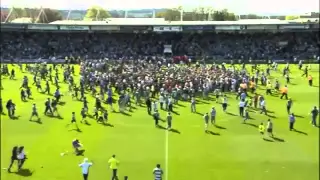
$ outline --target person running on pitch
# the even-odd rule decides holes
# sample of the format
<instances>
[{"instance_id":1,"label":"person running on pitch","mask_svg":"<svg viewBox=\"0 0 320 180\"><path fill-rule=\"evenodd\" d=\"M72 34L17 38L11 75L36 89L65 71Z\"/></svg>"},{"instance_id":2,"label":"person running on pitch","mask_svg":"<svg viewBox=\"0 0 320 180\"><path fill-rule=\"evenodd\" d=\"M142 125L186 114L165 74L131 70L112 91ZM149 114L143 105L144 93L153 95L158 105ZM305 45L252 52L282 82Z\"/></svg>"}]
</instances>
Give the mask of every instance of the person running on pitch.
<instances>
[{"instance_id":1,"label":"person running on pitch","mask_svg":"<svg viewBox=\"0 0 320 180\"><path fill-rule=\"evenodd\" d=\"M274 136L273 133L273 124L271 120L269 119L268 118L267 125L267 131L269 135L269 136L273 137Z\"/></svg>"},{"instance_id":2,"label":"person running on pitch","mask_svg":"<svg viewBox=\"0 0 320 180\"><path fill-rule=\"evenodd\" d=\"M56 112L58 117L59 115L60 117L57 107L58 102L54 99L52 99L51 104L52 110L52 114L53 116Z\"/></svg>"},{"instance_id":3,"label":"person running on pitch","mask_svg":"<svg viewBox=\"0 0 320 180\"><path fill-rule=\"evenodd\" d=\"M287 100L288 98L288 88L286 84L281 90L282 95L281 95L280 99L282 99L284 96Z\"/></svg>"},{"instance_id":4,"label":"person running on pitch","mask_svg":"<svg viewBox=\"0 0 320 180\"><path fill-rule=\"evenodd\" d=\"M308 82L309 86L311 86L312 88L313 84L313 78L310 74L308 77Z\"/></svg>"},{"instance_id":5,"label":"person running on pitch","mask_svg":"<svg viewBox=\"0 0 320 180\"><path fill-rule=\"evenodd\" d=\"M215 107L212 107L211 112L211 124L214 125L216 121L216 111Z\"/></svg>"},{"instance_id":6,"label":"person running on pitch","mask_svg":"<svg viewBox=\"0 0 320 180\"><path fill-rule=\"evenodd\" d=\"M10 174L11 172L11 168L15 161L19 162L18 161L17 157L18 151L18 146L14 146L12 150L12 152L10 164L7 170Z\"/></svg>"},{"instance_id":7,"label":"person running on pitch","mask_svg":"<svg viewBox=\"0 0 320 180\"><path fill-rule=\"evenodd\" d=\"M262 136L264 139L264 135L265 127L263 123L262 123L258 126L259 132Z\"/></svg>"},{"instance_id":8,"label":"person running on pitch","mask_svg":"<svg viewBox=\"0 0 320 180\"><path fill-rule=\"evenodd\" d=\"M76 121L75 112L72 112L72 118L70 123L66 125L68 126L66 127L68 127L73 124L75 124L76 128L76 130L80 131L78 130L80 130L78 126Z\"/></svg>"},{"instance_id":9,"label":"person running on pitch","mask_svg":"<svg viewBox=\"0 0 320 180\"><path fill-rule=\"evenodd\" d=\"M37 118L40 123L40 119L38 113L37 108L35 103L33 103L32 112L31 116L29 121L32 121L32 119L34 116L37 117Z\"/></svg>"},{"instance_id":10,"label":"person running on pitch","mask_svg":"<svg viewBox=\"0 0 320 180\"><path fill-rule=\"evenodd\" d=\"M308 77L308 66L305 66L304 72L301 76L301 77L306 76L304 77Z\"/></svg>"},{"instance_id":11,"label":"person running on pitch","mask_svg":"<svg viewBox=\"0 0 320 180\"><path fill-rule=\"evenodd\" d=\"M167 119L167 129L170 130L171 130L172 122L172 116L170 112L168 112Z\"/></svg>"},{"instance_id":12,"label":"person running on pitch","mask_svg":"<svg viewBox=\"0 0 320 180\"><path fill-rule=\"evenodd\" d=\"M85 108L82 108L81 112L81 116L82 118L80 122L83 123L87 123L86 118L87 115L86 112Z\"/></svg>"}]
</instances>

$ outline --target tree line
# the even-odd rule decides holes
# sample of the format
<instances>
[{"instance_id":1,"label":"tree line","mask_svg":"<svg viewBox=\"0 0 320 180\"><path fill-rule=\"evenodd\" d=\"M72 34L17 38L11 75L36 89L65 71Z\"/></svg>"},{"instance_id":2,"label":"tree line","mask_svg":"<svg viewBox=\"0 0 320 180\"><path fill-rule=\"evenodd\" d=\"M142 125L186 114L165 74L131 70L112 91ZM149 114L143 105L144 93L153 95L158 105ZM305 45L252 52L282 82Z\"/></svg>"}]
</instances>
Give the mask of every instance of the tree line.
<instances>
[{"instance_id":1,"label":"tree line","mask_svg":"<svg viewBox=\"0 0 320 180\"><path fill-rule=\"evenodd\" d=\"M6 22L11 22L16 19L23 18L29 18L32 23L48 23L59 20L62 20L63 18L60 12L57 10L52 9L48 8L38 9L40 8L12 8L10 14L10 11L4 12L5 11L1 11L1 22L3 22L6 20L8 21Z\"/></svg>"},{"instance_id":2,"label":"tree line","mask_svg":"<svg viewBox=\"0 0 320 180\"><path fill-rule=\"evenodd\" d=\"M182 6L177 8L169 9L164 9L160 11L156 11L153 13L148 13L144 16L147 18L153 17L160 18L164 18L168 21L181 21L179 20L188 21L234 21L240 19L262 19L266 17L253 14L241 15L236 15L226 9L216 10L211 7L200 7L196 8L191 11L183 11ZM48 8L41 9L37 8L13 8L12 12L7 22L10 22L18 18L30 18L31 23L48 23L59 20L66 19L71 14L63 14L62 11L57 10ZM77 18L78 20L97 21L102 21L108 18L120 18L126 17L131 18L135 17L131 14L128 14L123 11L120 13L111 13L107 10L101 7L97 6L93 6L86 10L87 11L82 11L84 15ZM292 16L276 16L270 17L273 19L289 20L298 19L300 16ZM9 11L5 13L1 10L1 22L3 22L8 16Z\"/></svg>"}]
</instances>

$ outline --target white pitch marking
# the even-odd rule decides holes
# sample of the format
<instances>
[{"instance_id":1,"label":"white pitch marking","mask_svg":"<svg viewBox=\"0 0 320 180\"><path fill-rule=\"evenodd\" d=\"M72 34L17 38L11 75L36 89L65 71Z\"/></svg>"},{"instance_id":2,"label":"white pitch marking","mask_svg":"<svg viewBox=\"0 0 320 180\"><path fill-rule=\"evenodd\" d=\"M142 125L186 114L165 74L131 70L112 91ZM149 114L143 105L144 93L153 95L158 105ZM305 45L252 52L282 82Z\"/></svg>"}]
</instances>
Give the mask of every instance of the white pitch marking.
<instances>
[{"instance_id":1,"label":"white pitch marking","mask_svg":"<svg viewBox=\"0 0 320 180\"><path fill-rule=\"evenodd\" d=\"M169 137L169 133L167 129L166 131L165 136L165 180L168 180L168 145L169 145L168 141Z\"/></svg>"}]
</instances>

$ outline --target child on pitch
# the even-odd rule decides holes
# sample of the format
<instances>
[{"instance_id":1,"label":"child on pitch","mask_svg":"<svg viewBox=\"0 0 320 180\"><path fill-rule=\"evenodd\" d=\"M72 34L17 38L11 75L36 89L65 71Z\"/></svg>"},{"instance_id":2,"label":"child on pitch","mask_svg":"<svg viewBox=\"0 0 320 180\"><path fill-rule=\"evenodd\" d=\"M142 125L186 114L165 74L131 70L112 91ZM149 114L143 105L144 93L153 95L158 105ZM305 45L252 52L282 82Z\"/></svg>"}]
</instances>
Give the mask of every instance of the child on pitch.
<instances>
[{"instance_id":1,"label":"child on pitch","mask_svg":"<svg viewBox=\"0 0 320 180\"><path fill-rule=\"evenodd\" d=\"M76 128L76 130L80 131L78 130L80 130L78 126L76 121L75 112L72 112L72 118L70 123L66 125L68 126L66 127L68 127L73 124L75 124Z\"/></svg>"},{"instance_id":2,"label":"child on pitch","mask_svg":"<svg viewBox=\"0 0 320 180\"><path fill-rule=\"evenodd\" d=\"M264 135L265 127L263 123L261 123L258 127L259 131L263 138L264 138Z\"/></svg>"},{"instance_id":3,"label":"child on pitch","mask_svg":"<svg viewBox=\"0 0 320 180\"><path fill-rule=\"evenodd\" d=\"M248 108L247 106L244 110L244 116L243 123L247 123L246 122L249 118L249 113Z\"/></svg>"}]
</instances>

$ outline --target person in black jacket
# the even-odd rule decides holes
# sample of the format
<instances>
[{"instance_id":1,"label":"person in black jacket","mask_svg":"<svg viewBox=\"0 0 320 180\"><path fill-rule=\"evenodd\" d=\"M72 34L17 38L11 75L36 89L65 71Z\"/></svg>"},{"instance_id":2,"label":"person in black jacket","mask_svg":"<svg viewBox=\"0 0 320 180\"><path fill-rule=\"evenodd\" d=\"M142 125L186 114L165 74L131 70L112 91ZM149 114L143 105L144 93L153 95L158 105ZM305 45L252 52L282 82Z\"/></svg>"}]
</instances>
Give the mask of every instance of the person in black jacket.
<instances>
[{"instance_id":1,"label":"person in black jacket","mask_svg":"<svg viewBox=\"0 0 320 180\"><path fill-rule=\"evenodd\" d=\"M152 103L149 97L148 99L147 97L146 101L147 111L150 116L151 114L151 109L152 111L151 107Z\"/></svg>"},{"instance_id":2,"label":"person in black jacket","mask_svg":"<svg viewBox=\"0 0 320 180\"><path fill-rule=\"evenodd\" d=\"M27 158L25 153L24 150L24 146L19 146L21 147L18 147L17 155L18 163L18 169L19 171L22 167L24 163Z\"/></svg>"},{"instance_id":3,"label":"person in black jacket","mask_svg":"<svg viewBox=\"0 0 320 180\"><path fill-rule=\"evenodd\" d=\"M7 171L10 173L11 172L11 168L14 162L19 160L17 158L18 147L16 146L14 146L12 150L11 162L9 166Z\"/></svg>"},{"instance_id":4,"label":"person in black jacket","mask_svg":"<svg viewBox=\"0 0 320 180\"><path fill-rule=\"evenodd\" d=\"M6 106L6 107L8 111L8 115L11 119L12 115L12 109L13 103L11 99L7 101Z\"/></svg>"}]
</instances>

